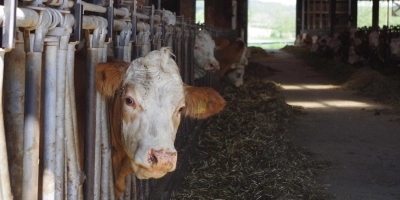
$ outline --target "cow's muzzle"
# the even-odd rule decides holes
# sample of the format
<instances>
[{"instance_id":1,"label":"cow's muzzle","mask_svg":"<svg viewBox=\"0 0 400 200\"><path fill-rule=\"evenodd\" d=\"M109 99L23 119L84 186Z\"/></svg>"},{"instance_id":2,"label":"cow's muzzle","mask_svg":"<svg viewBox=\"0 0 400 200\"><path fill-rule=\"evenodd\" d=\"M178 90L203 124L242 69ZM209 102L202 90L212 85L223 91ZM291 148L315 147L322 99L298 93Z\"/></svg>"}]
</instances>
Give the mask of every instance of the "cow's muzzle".
<instances>
[{"instance_id":1,"label":"cow's muzzle","mask_svg":"<svg viewBox=\"0 0 400 200\"><path fill-rule=\"evenodd\" d=\"M177 152L170 152L162 150L158 150L150 149L148 151L147 158L150 168L150 170L155 171L160 171L169 172L174 170L176 165L177 157Z\"/></svg>"}]
</instances>

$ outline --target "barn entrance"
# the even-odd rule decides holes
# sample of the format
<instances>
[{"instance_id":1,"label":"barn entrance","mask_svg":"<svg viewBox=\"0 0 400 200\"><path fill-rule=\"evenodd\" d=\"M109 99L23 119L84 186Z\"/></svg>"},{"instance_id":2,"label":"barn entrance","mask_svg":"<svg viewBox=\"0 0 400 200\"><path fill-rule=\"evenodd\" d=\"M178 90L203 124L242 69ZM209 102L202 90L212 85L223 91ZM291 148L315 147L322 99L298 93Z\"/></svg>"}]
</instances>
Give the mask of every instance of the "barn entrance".
<instances>
[{"instance_id":1,"label":"barn entrance","mask_svg":"<svg viewBox=\"0 0 400 200\"><path fill-rule=\"evenodd\" d=\"M283 47L288 44L293 44L295 37L295 30L296 4L296 0L278 1L280 0L249 0L248 5L248 46L257 46L266 49L279 49Z\"/></svg>"}]
</instances>

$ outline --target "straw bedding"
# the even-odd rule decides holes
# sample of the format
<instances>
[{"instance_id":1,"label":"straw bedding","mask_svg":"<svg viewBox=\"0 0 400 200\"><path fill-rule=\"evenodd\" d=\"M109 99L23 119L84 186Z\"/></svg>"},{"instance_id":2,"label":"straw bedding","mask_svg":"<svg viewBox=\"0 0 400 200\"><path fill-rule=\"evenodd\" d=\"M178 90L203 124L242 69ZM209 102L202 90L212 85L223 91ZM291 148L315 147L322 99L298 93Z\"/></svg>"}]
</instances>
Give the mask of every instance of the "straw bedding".
<instances>
[{"instance_id":1,"label":"straw bedding","mask_svg":"<svg viewBox=\"0 0 400 200\"><path fill-rule=\"evenodd\" d=\"M210 119L207 129L200 136L195 155L190 160L190 168L180 189L173 192L172 199L286 199L330 199L323 189L311 180L319 171L327 168L329 164L316 161L311 153L291 140L290 132L293 123L298 115L304 114L301 108L294 107L286 104L279 91L279 87L276 83L266 80L265 75L273 72L266 67L252 63L246 69L244 86L238 89L228 86L223 91L224 97L227 101L227 106L220 114Z\"/></svg>"}]
</instances>

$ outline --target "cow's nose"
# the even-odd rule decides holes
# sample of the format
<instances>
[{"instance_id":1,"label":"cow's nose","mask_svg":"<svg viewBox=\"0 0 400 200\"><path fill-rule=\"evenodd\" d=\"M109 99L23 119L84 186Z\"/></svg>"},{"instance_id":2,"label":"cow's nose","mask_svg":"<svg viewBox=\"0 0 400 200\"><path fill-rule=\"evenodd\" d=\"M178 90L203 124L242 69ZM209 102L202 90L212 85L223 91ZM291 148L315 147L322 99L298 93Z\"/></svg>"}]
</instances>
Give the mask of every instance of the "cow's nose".
<instances>
[{"instance_id":1,"label":"cow's nose","mask_svg":"<svg viewBox=\"0 0 400 200\"><path fill-rule=\"evenodd\" d=\"M213 70L218 70L219 68L219 63L217 62L211 62L209 65L210 69Z\"/></svg>"},{"instance_id":2,"label":"cow's nose","mask_svg":"<svg viewBox=\"0 0 400 200\"><path fill-rule=\"evenodd\" d=\"M177 152L170 152L163 150L159 150L149 149L148 154L148 161L152 169L152 170L163 171L169 171L174 170L176 164L177 158Z\"/></svg>"}]
</instances>

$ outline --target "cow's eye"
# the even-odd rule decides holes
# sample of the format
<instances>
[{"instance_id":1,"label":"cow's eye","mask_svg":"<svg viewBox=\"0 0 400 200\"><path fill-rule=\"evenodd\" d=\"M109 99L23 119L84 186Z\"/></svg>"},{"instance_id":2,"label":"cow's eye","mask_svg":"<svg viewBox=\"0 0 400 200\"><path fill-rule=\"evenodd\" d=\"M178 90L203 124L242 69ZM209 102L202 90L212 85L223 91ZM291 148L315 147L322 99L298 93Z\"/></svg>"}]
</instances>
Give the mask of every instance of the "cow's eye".
<instances>
[{"instance_id":1,"label":"cow's eye","mask_svg":"<svg viewBox=\"0 0 400 200\"><path fill-rule=\"evenodd\" d=\"M196 46L195 45L194 49L198 49L200 47Z\"/></svg>"},{"instance_id":2,"label":"cow's eye","mask_svg":"<svg viewBox=\"0 0 400 200\"><path fill-rule=\"evenodd\" d=\"M179 108L179 113L182 112L182 111L185 106L183 106Z\"/></svg>"},{"instance_id":3,"label":"cow's eye","mask_svg":"<svg viewBox=\"0 0 400 200\"><path fill-rule=\"evenodd\" d=\"M129 97L125 98L125 103L129 106L133 106L135 103L133 99Z\"/></svg>"}]
</instances>

